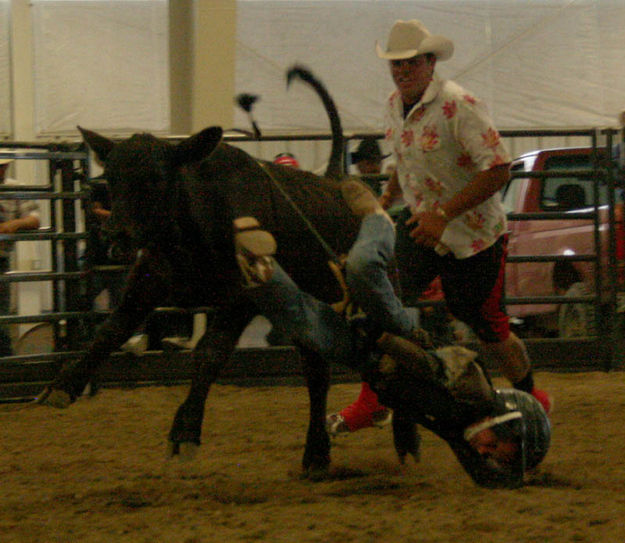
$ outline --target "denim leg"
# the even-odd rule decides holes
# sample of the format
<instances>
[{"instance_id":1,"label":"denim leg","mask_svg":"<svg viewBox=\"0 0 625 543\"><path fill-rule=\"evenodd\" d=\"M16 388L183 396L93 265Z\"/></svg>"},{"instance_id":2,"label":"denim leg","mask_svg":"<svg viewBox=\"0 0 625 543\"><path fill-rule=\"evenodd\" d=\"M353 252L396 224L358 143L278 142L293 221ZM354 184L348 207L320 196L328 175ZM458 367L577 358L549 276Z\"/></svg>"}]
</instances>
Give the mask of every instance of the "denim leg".
<instances>
[{"instance_id":1,"label":"denim leg","mask_svg":"<svg viewBox=\"0 0 625 543\"><path fill-rule=\"evenodd\" d=\"M259 311L269 319L274 327L300 344L318 353L330 362L355 367L360 366L360 360L357 360L357 350L354 336L345 318L334 311L331 306L300 290L284 270L276 263L272 278L262 286L250 288L246 291L250 298L256 305Z\"/></svg>"},{"instance_id":2,"label":"denim leg","mask_svg":"<svg viewBox=\"0 0 625 543\"><path fill-rule=\"evenodd\" d=\"M388 264L394 253L395 235L394 228L387 218L379 214L370 214L363 219L358 237L347 257L346 270L346 281L354 298L374 322L385 331L404 336L409 334L418 326L418 312L416 308L405 308L396 294L387 274Z\"/></svg>"}]
</instances>

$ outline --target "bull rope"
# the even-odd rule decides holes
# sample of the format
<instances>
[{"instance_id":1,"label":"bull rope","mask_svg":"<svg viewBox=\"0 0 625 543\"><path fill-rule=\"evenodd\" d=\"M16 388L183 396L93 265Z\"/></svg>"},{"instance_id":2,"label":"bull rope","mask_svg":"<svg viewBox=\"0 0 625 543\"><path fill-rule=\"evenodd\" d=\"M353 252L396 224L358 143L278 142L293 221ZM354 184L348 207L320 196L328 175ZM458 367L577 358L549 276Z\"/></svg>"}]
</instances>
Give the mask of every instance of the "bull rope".
<instances>
[{"instance_id":1,"label":"bull rope","mask_svg":"<svg viewBox=\"0 0 625 543\"><path fill-rule=\"evenodd\" d=\"M271 173L267 167L267 163L257 160L258 164L263 170L272 183L282 195L293 210L298 215L329 257L328 265L336 279L343 293L343 297L341 301L333 305L334 309L340 313L345 312L350 304L350 297L348 288L343 273L344 261L336 254L296 203L278 181Z\"/></svg>"}]
</instances>

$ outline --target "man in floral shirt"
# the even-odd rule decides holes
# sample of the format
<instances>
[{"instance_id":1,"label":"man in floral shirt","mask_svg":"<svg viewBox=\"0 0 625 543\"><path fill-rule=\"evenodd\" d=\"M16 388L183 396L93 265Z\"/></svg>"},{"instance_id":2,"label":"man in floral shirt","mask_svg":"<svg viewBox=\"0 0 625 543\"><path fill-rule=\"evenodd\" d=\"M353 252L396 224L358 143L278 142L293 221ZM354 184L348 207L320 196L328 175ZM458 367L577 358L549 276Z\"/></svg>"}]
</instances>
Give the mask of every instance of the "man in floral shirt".
<instances>
[{"instance_id":1,"label":"man in floral shirt","mask_svg":"<svg viewBox=\"0 0 625 543\"><path fill-rule=\"evenodd\" d=\"M445 37L432 35L419 20L400 21L392 27L386 49L376 44L378 57L389 60L391 75L396 86L387 103L385 116L386 138L394 152L397 169L380 201L385 206L401 192L407 206L398 219L396 248L402 291L416 297L424 291L433 279L440 276L447 305L453 315L470 326L481 341L483 350L498 361L500 370L517 388L533 394L549 413L552 401L545 392L535 388L529 359L524 344L509 328L509 320L502 302L507 239L506 217L501 202L500 190L509 178L510 157L483 103L476 97L452 81L441 79L435 72L436 63L451 58L454 48L453 43ZM374 393L365 385L355 403L328 417L328 428L331 433L352 431L384 421L385 408L378 403Z\"/></svg>"}]
</instances>

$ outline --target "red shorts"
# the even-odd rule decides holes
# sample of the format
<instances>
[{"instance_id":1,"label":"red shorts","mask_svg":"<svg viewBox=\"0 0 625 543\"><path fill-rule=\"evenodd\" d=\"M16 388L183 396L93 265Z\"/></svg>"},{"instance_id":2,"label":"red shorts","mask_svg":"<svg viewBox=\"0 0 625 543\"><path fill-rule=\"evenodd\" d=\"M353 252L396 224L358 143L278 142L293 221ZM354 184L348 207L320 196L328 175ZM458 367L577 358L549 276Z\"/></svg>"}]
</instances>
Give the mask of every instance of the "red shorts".
<instances>
[{"instance_id":1,"label":"red shorts","mask_svg":"<svg viewBox=\"0 0 625 543\"><path fill-rule=\"evenodd\" d=\"M434 278L440 276L443 291L448 308L455 317L469 325L477 336L484 342L495 343L506 340L510 334L509 321L503 302L505 265L506 261L508 236L501 236L494 245L469 258L459 260L451 254L440 256L434 250L417 245L408 235L409 230L415 226L406 227L403 223L407 216L400 216L398 222L396 252L403 299L417 299L427 288Z\"/></svg>"}]
</instances>

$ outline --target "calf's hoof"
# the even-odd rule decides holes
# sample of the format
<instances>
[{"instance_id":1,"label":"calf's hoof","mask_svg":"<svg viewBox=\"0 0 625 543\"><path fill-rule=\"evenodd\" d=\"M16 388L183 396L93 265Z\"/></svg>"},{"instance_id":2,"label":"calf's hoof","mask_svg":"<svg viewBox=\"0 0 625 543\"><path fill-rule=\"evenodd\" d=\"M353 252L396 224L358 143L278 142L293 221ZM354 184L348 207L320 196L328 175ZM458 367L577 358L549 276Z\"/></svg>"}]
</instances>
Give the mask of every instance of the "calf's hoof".
<instances>
[{"instance_id":1,"label":"calf's hoof","mask_svg":"<svg viewBox=\"0 0 625 543\"><path fill-rule=\"evenodd\" d=\"M301 478L313 482L320 482L325 481L330 479L330 475L329 466L310 466L309 468L305 468Z\"/></svg>"},{"instance_id":2,"label":"calf's hoof","mask_svg":"<svg viewBox=\"0 0 625 543\"><path fill-rule=\"evenodd\" d=\"M170 459L176 458L182 462L188 462L194 460L198 455L200 444L193 442L178 442L168 441L167 456Z\"/></svg>"},{"instance_id":3,"label":"calf's hoof","mask_svg":"<svg viewBox=\"0 0 625 543\"><path fill-rule=\"evenodd\" d=\"M320 457L312 460L305 460L303 463L303 468L302 479L306 479L314 482L326 480L329 478L330 457Z\"/></svg>"},{"instance_id":4,"label":"calf's hoof","mask_svg":"<svg viewBox=\"0 0 625 543\"><path fill-rule=\"evenodd\" d=\"M413 422L402 412L396 410L392 423L394 446L401 464L404 464L407 455L411 455L416 463L420 461L420 449L421 439L417 425Z\"/></svg>"}]
</instances>

